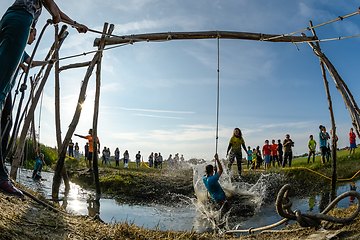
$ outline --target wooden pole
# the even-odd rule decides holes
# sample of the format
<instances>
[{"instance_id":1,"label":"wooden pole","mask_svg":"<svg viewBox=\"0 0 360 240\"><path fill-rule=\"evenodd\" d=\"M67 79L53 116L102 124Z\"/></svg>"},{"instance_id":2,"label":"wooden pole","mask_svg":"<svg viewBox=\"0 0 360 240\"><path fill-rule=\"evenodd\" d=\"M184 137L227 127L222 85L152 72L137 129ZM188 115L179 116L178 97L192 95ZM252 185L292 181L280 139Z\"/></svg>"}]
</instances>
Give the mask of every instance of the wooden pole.
<instances>
[{"instance_id":1,"label":"wooden pole","mask_svg":"<svg viewBox=\"0 0 360 240\"><path fill-rule=\"evenodd\" d=\"M102 51L99 51L99 56L97 64L96 77L96 88L95 99L94 110L93 123L92 134L93 140L92 138L93 144L93 160L94 174L96 189L96 193L101 195L101 191L99 181L98 162L97 151L98 153L97 144L97 128L98 124L99 104L100 93L101 81L101 69ZM108 23L104 22L103 32L104 34L102 35L100 44L98 49L103 51L105 38L108 26Z\"/></svg>"},{"instance_id":2,"label":"wooden pole","mask_svg":"<svg viewBox=\"0 0 360 240\"><path fill-rule=\"evenodd\" d=\"M75 68L85 67L90 66L88 65L92 62L90 61L82 63L80 63L71 64L64 66L63 66L59 68L59 72L61 72L61 71L70 69Z\"/></svg>"},{"instance_id":3,"label":"wooden pole","mask_svg":"<svg viewBox=\"0 0 360 240\"><path fill-rule=\"evenodd\" d=\"M62 142L61 137L61 133L60 112L60 89L59 68L59 62L58 60L55 64L55 118L56 136L58 151L58 155L60 150ZM70 189L69 179L67 173L65 164L64 163L62 170L62 176L64 181L65 189L65 195L67 195ZM55 42L59 42L58 27L58 25L55 25ZM54 59L59 59L59 48L55 48L54 55Z\"/></svg>"},{"instance_id":4,"label":"wooden pole","mask_svg":"<svg viewBox=\"0 0 360 240\"><path fill-rule=\"evenodd\" d=\"M25 142L27 132L34 114L35 109L40 98L40 96L49 76L50 73L53 66L53 64L49 63L46 70L43 78L34 97L27 115L24 122L18 145L15 152L10 173L10 177L15 180L16 180L17 175L17 171L20 163L22 153ZM55 45L59 48L61 47L61 44L59 44ZM62 39L63 42L64 40L67 35L63 35L65 36Z\"/></svg>"},{"instance_id":5,"label":"wooden pole","mask_svg":"<svg viewBox=\"0 0 360 240\"><path fill-rule=\"evenodd\" d=\"M125 43L130 43L146 41L165 41L174 40L197 39L203 39L216 38L220 36L224 39L234 39L253 40L260 41L271 38L279 36L279 35L256 33L243 32L225 31L200 31L196 32L171 32L153 33L143 34L127 35L116 37L106 38L105 45L109 45ZM269 42L302 42L306 41L317 40L313 37L293 36L285 36L269 40ZM101 39L97 37L94 41L94 46L99 46Z\"/></svg>"},{"instance_id":6,"label":"wooden pole","mask_svg":"<svg viewBox=\"0 0 360 240\"><path fill-rule=\"evenodd\" d=\"M322 74L324 82L325 89L327 97L330 115L332 129L331 130L332 139L331 143L332 155L331 161L332 165L332 169L331 190L331 198L332 200L336 198L336 181L337 183L336 164L337 156L336 149L336 127L334 114L333 110L331 97L329 89L329 84L326 75L326 73L323 60L319 57ZM316 46L319 51L321 51L320 45L319 42L316 42ZM316 34L314 29L312 28L311 30L314 36L316 38ZM310 27L314 27L312 21L309 21ZM310 46L312 46L311 43Z\"/></svg>"},{"instance_id":7,"label":"wooden pole","mask_svg":"<svg viewBox=\"0 0 360 240\"><path fill-rule=\"evenodd\" d=\"M79 121L80 115L81 115L82 105L84 103L86 96L86 91L89 80L91 76L96 63L99 57L99 53L96 53L91 63L88 68L81 86L80 92L75 112L71 123L61 146L58 157L58 160L55 167L55 171L53 179L52 190L52 198L58 198L60 183L61 185L61 173L63 168L66 152L67 147Z\"/></svg>"}]
</instances>

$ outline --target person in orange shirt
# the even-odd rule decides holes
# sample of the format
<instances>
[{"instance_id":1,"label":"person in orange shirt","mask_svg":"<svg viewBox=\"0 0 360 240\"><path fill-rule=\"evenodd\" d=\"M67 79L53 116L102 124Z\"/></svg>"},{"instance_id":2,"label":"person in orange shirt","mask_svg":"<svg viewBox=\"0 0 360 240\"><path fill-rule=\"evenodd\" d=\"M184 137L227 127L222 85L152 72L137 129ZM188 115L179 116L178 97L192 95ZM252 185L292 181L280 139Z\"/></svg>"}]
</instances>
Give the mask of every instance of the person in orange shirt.
<instances>
[{"instance_id":1,"label":"person in orange shirt","mask_svg":"<svg viewBox=\"0 0 360 240\"><path fill-rule=\"evenodd\" d=\"M278 145L276 143L274 139L272 140L271 151L271 161L273 165L274 168L275 166L275 161L277 162L279 167L280 167L281 163L280 165L279 160L277 150Z\"/></svg>"},{"instance_id":2,"label":"person in orange shirt","mask_svg":"<svg viewBox=\"0 0 360 240\"><path fill-rule=\"evenodd\" d=\"M80 135L76 134L74 134L74 135L88 140L89 142L89 152L87 158L89 162L89 172L93 171L92 170L92 163L91 165L92 159L93 148L92 135L92 129L89 129L89 135L85 136ZM97 150L99 153L100 149L100 144L98 136L97 138Z\"/></svg>"}]
</instances>

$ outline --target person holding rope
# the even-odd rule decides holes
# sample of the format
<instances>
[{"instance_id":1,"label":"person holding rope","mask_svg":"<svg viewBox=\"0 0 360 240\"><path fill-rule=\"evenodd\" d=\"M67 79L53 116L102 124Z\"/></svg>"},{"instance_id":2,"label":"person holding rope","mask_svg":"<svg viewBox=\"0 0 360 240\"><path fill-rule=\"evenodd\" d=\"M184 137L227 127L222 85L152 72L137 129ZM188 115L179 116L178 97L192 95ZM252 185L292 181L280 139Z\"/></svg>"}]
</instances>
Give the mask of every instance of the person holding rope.
<instances>
[{"instance_id":1,"label":"person holding rope","mask_svg":"<svg viewBox=\"0 0 360 240\"><path fill-rule=\"evenodd\" d=\"M41 13L43 4L47 10L53 17L53 21L56 25L62 19L73 22L68 16L61 11L53 0L15 0L14 4L9 8L3 16L0 22L0 102L1 106L0 110L0 114L3 115L3 108L7 97L11 89L11 83L14 78L16 70L18 66L24 51L27 42L31 27L35 28L35 26ZM0 155L0 190L7 194L23 197L22 192L13 186L9 179L9 177L4 165L4 160L6 156L3 156L3 151L1 148ZM81 32L86 33L88 28L84 25L79 24L78 27L78 31Z\"/></svg>"},{"instance_id":2,"label":"person holding rope","mask_svg":"<svg viewBox=\"0 0 360 240\"><path fill-rule=\"evenodd\" d=\"M89 150L87 158L89 162L89 168L88 172L92 172L93 171L92 164L93 145L92 138L93 140L92 133L92 129L89 129L89 135L85 136L80 135L78 134L74 134L74 135L88 140ZM100 144L98 136L97 138L97 150L99 154L100 152Z\"/></svg>"},{"instance_id":3,"label":"person holding rope","mask_svg":"<svg viewBox=\"0 0 360 240\"><path fill-rule=\"evenodd\" d=\"M38 146L35 151L36 153L36 157L35 161L36 163L35 168L33 172L32 178L35 180L39 180L43 177L41 177L42 167L46 165L45 161L44 160L44 155L43 153L39 153L39 149L40 145L39 143Z\"/></svg>"},{"instance_id":4,"label":"person holding rope","mask_svg":"<svg viewBox=\"0 0 360 240\"><path fill-rule=\"evenodd\" d=\"M215 154L215 160L219 168L219 171L217 171L217 167L215 164L215 168L213 165L207 165L205 168L205 174L203 177L203 181L205 186L209 193L211 198L218 204L223 206L226 202L226 197L225 193L219 183L219 179L223 172L222 164L220 162L218 156L218 154Z\"/></svg>"},{"instance_id":5,"label":"person holding rope","mask_svg":"<svg viewBox=\"0 0 360 240\"><path fill-rule=\"evenodd\" d=\"M242 138L242 134L240 129L235 127L233 135L230 140L227 151L226 158L228 155L230 150L230 154L228 168L228 172L230 172L232 166L235 159L236 157L237 162L238 172L241 177L241 167L242 153L241 146L248 155L247 150L246 148L244 139Z\"/></svg>"}]
</instances>

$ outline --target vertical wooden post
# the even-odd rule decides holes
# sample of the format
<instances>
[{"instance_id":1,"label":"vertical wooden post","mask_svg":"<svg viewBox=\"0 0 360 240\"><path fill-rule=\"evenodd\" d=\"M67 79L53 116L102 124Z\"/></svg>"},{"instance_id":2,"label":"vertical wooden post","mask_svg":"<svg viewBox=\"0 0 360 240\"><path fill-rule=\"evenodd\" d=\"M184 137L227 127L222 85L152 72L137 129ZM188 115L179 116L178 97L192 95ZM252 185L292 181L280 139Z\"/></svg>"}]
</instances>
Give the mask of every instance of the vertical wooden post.
<instances>
[{"instance_id":1,"label":"vertical wooden post","mask_svg":"<svg viewBox=\"0 0 360 240\"><path fill-rule=\"evenodd\" d=\"M325 66L324 68L324 63L321 58L319 58L320 62L321 69L323 77L326 93L328 101L330 116L332 128L331 131L332 137L331 141L332 155L331 162L332 160L332 170L331 191L331 200L334 200L336 197L336 180L337 182L336 165L337 155L336 150L337 152L336 145L336 127L334 115L332 106L332 102L330 93L329 88L329 84L326 75ZM321 51L320 45L317 41L316 44L317 48ZM314 29L312 28L312 32L314 36L316 38L316 34ZM311 27L313 27L312 21L309 21Z\"/></svg>"},{"instance_id":2,"label":"vertical wooden post","mask_svg":"<svg viewBox=\"0 0 360 240\"><path fill-rule=\"evenodd\" d=\"M58 151L58 155L60 150L62 142L61 137L61 133L60 112L60 90L59 69L59 62L58 60L55 64L55 116L56 136ZM67 173L66 168L64 163L62 170L62 176L64 181L65 187L65 195L67 195L70 189L69 179ZM59 43L59 36L58 25L55 25L55 42ZM54 58L57 59L59 58L59 49L60 48L56 47L54 53Z\"/></svg>"},{"instance_id":3,"label":"vertical wooden post","mask_svg":"<svg viewBox=\"0 0 360 240\"><path fill-rule=\"evenodd\" d=\"M96 53L88 68L81 86L80 92L76 108L72 121L69 126L69 128L64 139L60 149L57 162L55 168L52 187L52 198L58 198L59 189L61 182L61 173L63 168L66 152L67 146L77 126L81 114L82 106L85 100L86 96L86 91L89 79L91 76L99 55L100 54Z\"/></svg>"},{"instance_id":4,"label":"vertical wooden post","mask_svg":"<svg viewBox=\"0 0 360 240\"><path fill-rule=\"evenodd\" d=\"M97 144L97 127L98 123L99 105L100 92L101 80L101 69L102 51L99 52L99 57L97 62L96 81L96 88L95 99L94 110L92 134L93 140L93 158L94 176L95 180L96 192L97 194L101 194L101 191L99 181L98 162L97 151L98 153ZM107 24L105 21L103 29L103 34L101 40L101 42L98 48L99 50L103 50L104 46L105 38L108 26L108 22Z\"/></svg>"}]
</instances>

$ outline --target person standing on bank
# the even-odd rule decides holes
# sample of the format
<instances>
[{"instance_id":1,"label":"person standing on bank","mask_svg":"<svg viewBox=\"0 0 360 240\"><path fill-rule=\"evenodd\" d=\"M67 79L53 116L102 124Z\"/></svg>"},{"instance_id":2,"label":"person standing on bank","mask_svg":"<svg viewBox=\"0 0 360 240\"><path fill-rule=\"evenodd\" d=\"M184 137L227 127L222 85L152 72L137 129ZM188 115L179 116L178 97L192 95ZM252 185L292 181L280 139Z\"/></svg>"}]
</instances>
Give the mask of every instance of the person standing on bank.
<instances>
[{"instance_id":1,"label":"person standing on bank","mask_svg":"<svg viewBox=\"0 0 360 240\"><path fill-rule=\"evenodd\" d=\"M228 155L230 150L229 162L228 167L228 172L230 172L232 166L235 159L236 157L237 162L238 172L241 177L241 168L242 152L241 147L243 148L246 153L247 153L247 151L244 139L242 138L242 134L240 129L235 127L233 135L230 140L227 151L226 158Z\"/></svg>"},{"instance_id":2,"label":"person standing on bank","mask_svg":"<svg viewBox=\"0 0 360 240\"><path fill-rule=\"evenodd\" d=\"M80 135L78 134L74 134L74 135L88 140L89 147L89 151L87 159L88 159L89 163L89 168L88 172L92 172L93 168L92 167L92 161L93 147L92 138L93 140L92 133L92 129L89 129L89 135L85 136ZM97 138L97 150L99 154L100 152L100 144L98 136Z\"/></svg>"},{"instance_id":3,"label":"person standing on bank","mask_svg":"<svg viewBox=\"0 0 360 240\"><path fill-rule=\"evenodd\" d=\"M52 16L53 20L53 23L58 24L62 19L76 23L61 11L53 0L16 0L13 5L9 8L3 16L0 22L0 87L0 116L2 116L5 100L10 92L15 73L23 54L27 42L31 27L35 28L36 24L41 13L42 7L43 5ZM0 190L7 194L23 197L22 192L13 186L9 179L9 177L4 165L4 160L6 156L3 156L3 150L0 148ZM78 25L78 31L81 32L86 33L88 29L85 25Z\"/></svg>"},{"instance_id":4,"label":"person standing on bank","mask_svg":"<svg viewBox=\"0 0 360 240\"><path fill-rule=\"evenodd\" d=\"M350 159L351 153L354 154L355 154L355 150L357 146L356 145L356 136L353 130L353 128L350 128L349 138L350 140L350 150L348 158L349 157Z\"/></svg>"},{"instance_id":5,"label":"person standing on bank","mask_svg":"<svg viewBox=\"0 0 360 240\"><path fill-rule=\"evenodd\" d=\"M74 157L78 162L79 160L79 147L78 142L76 142L74 148Z\"/></svg>"},{"instance_id":6,"label":"person standing on bank","mask_svg":"<svg viewBox=\"0 0 360 240\"><path fill-rule=\"evenodd\" d=\"M120 152L118 147L117 147L114 153L115 157L116 166L119 166L119 162Z\"/></svg>"},{"instance_id":7,"label":"person standing on bank","mask_svg":"<svg viewBox=\"0 0 360 240\"><path fill-rule=\"evenodd\" d=\"M286 138L283 142L284 154L284 159L282 163L282 167L284 168L287 163L287 160L289 160L288 166L291 167L292 157L292 147L294 147L294 142L290 139L290 135L288 134L286 134Z\"/></svg>"},{"instance_id":8,"label":"person standing on bank","mask_svg":"<svg viewBox=\"0 0 360 240\"><path fill-rule=\"evenodd\" d=\"M313 164L315 160L315 156L316 144L317 144L315 140L313 139L313 135L310 135L310 140L308 142L308 147L309 151L308 156L308 163L309 165L311 156L313 156Z\"/></svg>"}]
</instances>

